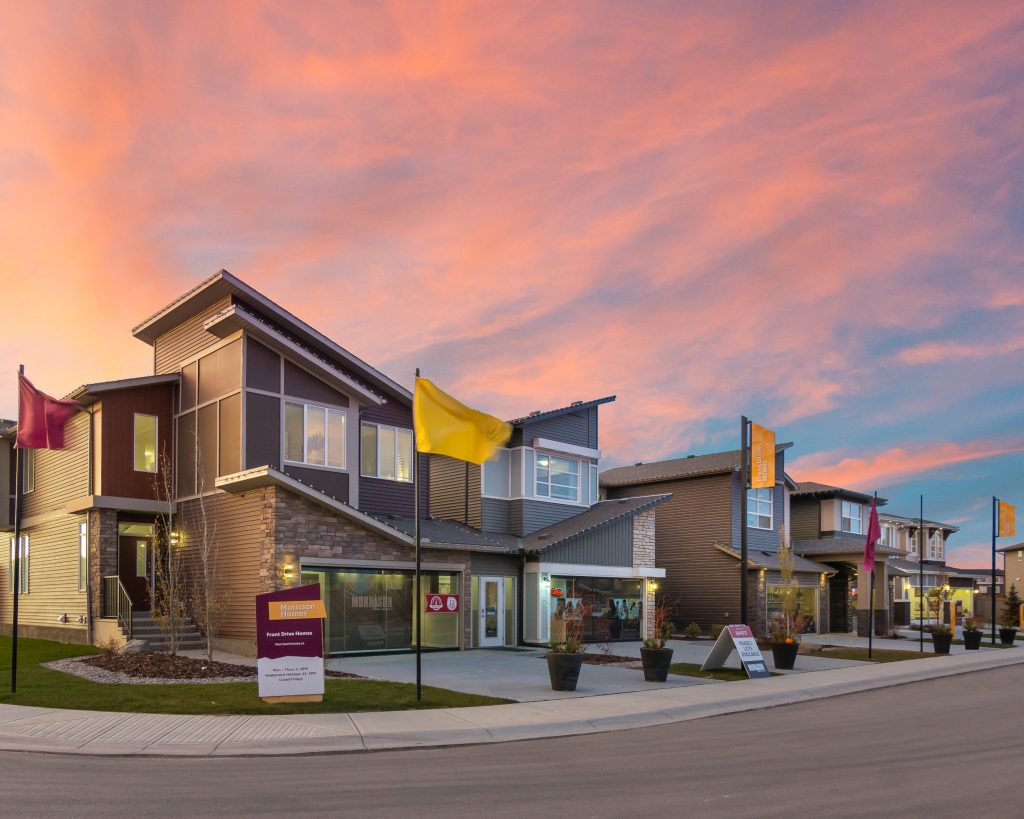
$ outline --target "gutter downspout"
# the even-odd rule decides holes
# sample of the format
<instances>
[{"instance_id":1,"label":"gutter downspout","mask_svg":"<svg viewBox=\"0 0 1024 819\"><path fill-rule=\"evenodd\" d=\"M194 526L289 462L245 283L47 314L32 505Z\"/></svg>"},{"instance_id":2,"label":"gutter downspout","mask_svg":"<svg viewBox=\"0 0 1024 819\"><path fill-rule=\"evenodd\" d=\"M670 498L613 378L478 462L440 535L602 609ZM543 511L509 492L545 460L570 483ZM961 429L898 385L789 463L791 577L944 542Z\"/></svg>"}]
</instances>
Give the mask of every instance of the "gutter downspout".
<instances>
[{"instance_id":1,"label":"gutter downspout","mask_svg":"<svg viewBox=\"0 0 1024 819\"><path fill-rule=\"evenodd\" d=\"M86 601L87 611L86 615L87 639L89 645L94 645L93 616L92 602L93 596L91 567L92 569L92 537L90 513L86 511ZM94 473L95 469L94 458L94 411L91 406L88 411L89 415L88 456L87 494L91 497L94 493Z\"/></svg>"}]
</instances>

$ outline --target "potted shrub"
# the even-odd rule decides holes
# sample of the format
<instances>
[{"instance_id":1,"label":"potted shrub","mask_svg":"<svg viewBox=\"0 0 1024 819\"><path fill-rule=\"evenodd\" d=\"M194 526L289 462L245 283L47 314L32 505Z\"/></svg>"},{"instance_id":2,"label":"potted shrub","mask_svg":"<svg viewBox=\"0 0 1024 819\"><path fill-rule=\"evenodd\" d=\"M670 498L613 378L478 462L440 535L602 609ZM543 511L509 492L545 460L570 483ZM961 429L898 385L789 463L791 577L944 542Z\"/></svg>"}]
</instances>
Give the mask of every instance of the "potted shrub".
<instances>
[{"instance_id":1,"label":"potted shrub","mask_svg":"<svg viewBox=\"0 0 1024 819\"><path fill-rule=\"evenodd\" d=\"M653 633L644 639L641 651L641 657L645 680L649 682L666 682L674 650L666 647L666 641L671 638L675 630L674 623L670 620L671 612L664 603L655 607L654 616Z\"/></svg>"},{"instance_id":2,"label":"potted shrub","mask_svg":"<svg viewBox=\"0 0 1024 819\"><path fill-rule=\"evenodd\" d=\"M931 633L934 652L936 654L949 654L952 640L952 635L949 626L941 623L932 627Z\"/></svg>"},{"instance_id":3,"label":"potted shrub","mask_svg":"<svg viewBox=\"0 0 1024 819\"><path fill-rule=\"evenodd\" d=\"M979 650L983 634L978 625L976 617L966 617L964 621L963 632L964 645L966 650Z\"/></svg>"},{"instance_id":4,"label":"potted shrub","mask_svg":"<svg viewBox=\"0 0 1024 819\"><path fill-rule=\"evenodd\" d=\"M780 537L779 553L781 598L779 615L773 618L769 624L769 637L775 668L781 670L793 670L799 649L799 636L804 626L804 618L798 613L797 606L798 585L794 576L795 560L791 545L784 529Z\"/></svg>"},{"instance_id":5,"label":"potted shrub","mask_svg":"<svg viewBox=\"0 0 1024 819\"><path fill-rule=\"evenodd\" d=\"M549 642L549 652L546 658L551 686L554 691L575 691L583 661L584 645L582 641L582 613L578 611L576 617L559 621L562 626Z\"/></svg>"},{"instance_id":6,"label":"potted shrub","mask_svg":"<svg viewBox=\"0 0 1024 819\"><path fill-rule=\"evenodd\" d=\"M1013 645L1017 631L1016 626L1019 620L1020 614L1021 600L1016 589L1015 585L1011 585L1005 601L1001 618L1001 626L999 630L1000 640L1003 645Z\"/></svg>"}]
</instances>

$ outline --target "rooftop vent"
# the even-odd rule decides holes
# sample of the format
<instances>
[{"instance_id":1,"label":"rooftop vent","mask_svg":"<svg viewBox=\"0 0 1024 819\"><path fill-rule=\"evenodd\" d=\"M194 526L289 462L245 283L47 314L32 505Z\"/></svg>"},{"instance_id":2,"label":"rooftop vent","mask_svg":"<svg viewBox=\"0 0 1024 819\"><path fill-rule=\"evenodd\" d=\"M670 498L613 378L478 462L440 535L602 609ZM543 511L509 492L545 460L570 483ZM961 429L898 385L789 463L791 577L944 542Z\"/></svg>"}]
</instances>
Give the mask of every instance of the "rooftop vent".
<instances>
[{"instance_id":1,"label":"rooftop vent","mask_svg":"<svg viewBox=\"0 0 1024 819\"><path fill-rule=\"evenodd\" d=\"M538 410L534 410L529 413L528 416L529 417L539 416L542 412Z\"/></svg>"},{"instance_id":2,"label":"rooftop vent","mask_svg":"<svg viewBox=\"0 0 1024 819\"><path fill-rule=\"evenodd\" d=\"M578 400L576 401L571 402L570 406L574 407L579 406L580 406L585 402Z\"/></svg>"},{"instance_id":3,"label":"rooftop vent","mask_svg":"<svg viewBox=\"0 0 1024 819\"><path fill-rule=\"evenodd\" d=\"M690 454L686 456L687 459L691 459L696 457L694 454Z\"/></svg>"},{"instance_id":4,"label":"rooftop vent","mask_svg":"<svg viewBox=\"0 0 1024 819\"><path fill-rule=\"evenodd\" d=\"M643 465L643 462L641 461L639 461L635 463L635 466L639 466Z\"/></svg>"}]
</instances>

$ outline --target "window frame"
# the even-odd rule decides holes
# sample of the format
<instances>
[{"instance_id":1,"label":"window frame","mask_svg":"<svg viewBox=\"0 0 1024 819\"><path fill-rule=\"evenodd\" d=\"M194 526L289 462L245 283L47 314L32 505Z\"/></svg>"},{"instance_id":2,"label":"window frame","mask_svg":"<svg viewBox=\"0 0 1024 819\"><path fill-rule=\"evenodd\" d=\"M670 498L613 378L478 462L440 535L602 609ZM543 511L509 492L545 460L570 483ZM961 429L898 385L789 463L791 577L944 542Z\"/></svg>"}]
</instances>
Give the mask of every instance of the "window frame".
<instances>
[{"instance_id":1,"label":"window frame","mask_svg":"<svg viewBox=\"0 0 1024 819\"><path fill-rule=\"evenodd\" d=\"M346 408L317 403L295 398L282 396L281 407L281 463L308 468L339 472L348 472L348 412ZM308 417L310 407L324 412L324 464L308 462ZM287 457L287 408L289 404L302 407L302 461L297 461ZM343 427L343 436L342 466L331 465L330 448L330 413L341 415Z\"/></svg>"},{"instance_id":2,"label":"window frame","mask_svg":"<svg viewBox=\"0 0 1024 819\"><path fill-rule=\"evenodd\" d=\"M30 536L26 533L22 533L20 546L18 553L20 558L19 575L19 596L30 593ZM9 576L8 589L10 594L14 594L14 570L15 548L15 539L12 535L9 539Z\"/></svg>"},{"instance_id":3,"label":"window frame","mask_svg":"<svg viewBox=\"0 0 1024 819\"><path fill-rule=\"evenodd\" d=\"M762 531L772 531L774 527L774 487L748 488L747 495L747 507L746 512L748 529L756 529ZM768 516L761 514L761 505L767 502ZM760 518L768 517L768 526L759 525ZM752 501L755 506L754 512L750 509ZM767 501L759 493L766 493ZM751 523L751 515L756 521Z\"/></svg>"},{"instance_id":4,"label":"window frame","mask_svg":"<svg viewBox=\"0 0 1024 819\"><path fill-rule=\"evenodd\" d=\"M378 422L360 420L360 477L389 481L402 484L414 484L413 465L415 461L415 441L412 429ZM394 434L394 447L395 477L389 477L381 475L381 428L392 430ZM363 471L363 443L362 432L364 428L373 428L375 432L375 460L376 474L370 474ZM405 479L398 477L399 432L407 434L410 446L409 473L409 478Z\"/></svg>"},{"instance_id":5,"label":"window frame","mask_svg":"<svg viewBox=\"0 0 1024 819\"><path fill-rule=\"evenodd\" d=\"M856 535L863 535L863 513L864 505L857 502L840 500L840 529L842 532ZM851 521L851 527L854 520L858 527L846 529L846 520ZM852 514L847 517L846 512L848 506ZM855 518L852 513L854 509L858 510Z\"/></svg>"},{"instance_id":6,"label":"window frame","mask_svg":"<svg viewBox=\"0 0 1024 819\"><path fill-rule=\"evenodd\" d=\"M564 454L535 450L533 461L533 497L541 501L579 506L581 501L582 463L581 459L570 457ZM555 497L551 495L552 484L551 480L550 467L547 468L549 473L547 482L548 494L544 495L539 492L540 480L538 473L541 468L538 461L542 458L556 459L575 464L575 495L574 499Z\"/></svg>"},{"instance_id":7,"label":"window frame","mask_svg":"<svg viewBox=\"0 0 1024 819\"><path fill-rule=\"evenodd\" d=\"M147 474L157 474L159 467L159 453L158 449L159 437L159 416L147 413L133 412L133 471ZM139 462L138 441L138 421L140 417L152 419L154 423L153 428L153 448L154 452L153 469L140 469L138 466Z\"/></svg>"},{"instance_id":8,"label":"window frame","mask_svg":"<svg viewBox=\"0 0 1024 819\"><path fill-rule=\"evenodd\" d=\"M34 491L35 487L36 469L36 449L28 448L20 450L24 455L24 463L21 476L22 486L22 495L27 495Z\"/></svg>"},{"instance_id":9,"label":"window frame","mask_svg":"<svg viewBox=\"0 0 1024 819\"><path fill-rule=\"evenodd\" d=\"M88 522L85 520L79 524L79 553L78 576L78 591L83 592L87 591L88 575Z\"/></svg>"}]
</instances>

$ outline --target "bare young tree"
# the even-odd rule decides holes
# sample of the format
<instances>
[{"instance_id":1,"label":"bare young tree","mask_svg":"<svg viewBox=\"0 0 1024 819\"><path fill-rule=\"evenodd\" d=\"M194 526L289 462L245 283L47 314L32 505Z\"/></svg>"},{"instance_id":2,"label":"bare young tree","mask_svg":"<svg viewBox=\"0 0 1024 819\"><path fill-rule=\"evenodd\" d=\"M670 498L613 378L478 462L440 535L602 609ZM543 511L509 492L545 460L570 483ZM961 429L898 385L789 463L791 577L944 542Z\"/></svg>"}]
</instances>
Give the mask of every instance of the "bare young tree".
<instances>
[{"instance_id":1,"label":"bare young tree","mask_svg":"<svg viewBox=\"0 0 1024 819\"><path fill-rule=\"evenodd\" d=\"M166 502L166 511L157 515L153 562L155 594L151 604L151 616L163 635L169 653L175 655L180 645L187 592L186 585L186 567L175 527L175 517L173 512L175 495L171 459L164 447L157 474L154 479L157 498Z\"/></svg>"},{"instance_id":2,"label":"bare young tree","mask_svg":"<svg viewBox=\"0 0 1024 819\"><path fill-rule=\"evenodd\" d=\"M227 597L218 581L217 517L209 502L209 497L205 492L204 472L201 447L197 447L197 480L198 498L193 502L191 510L191 544L193 579L191 591L191 610L193 618L205 638L207 659L213 659L213 642L218 633L227 609Z\"/></svg>"}]
</instances>

